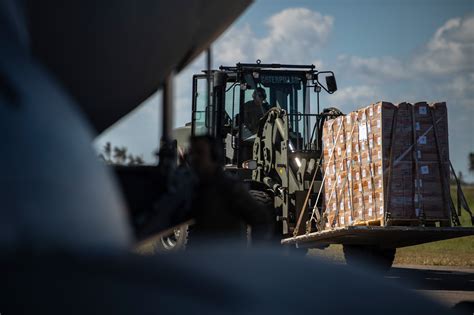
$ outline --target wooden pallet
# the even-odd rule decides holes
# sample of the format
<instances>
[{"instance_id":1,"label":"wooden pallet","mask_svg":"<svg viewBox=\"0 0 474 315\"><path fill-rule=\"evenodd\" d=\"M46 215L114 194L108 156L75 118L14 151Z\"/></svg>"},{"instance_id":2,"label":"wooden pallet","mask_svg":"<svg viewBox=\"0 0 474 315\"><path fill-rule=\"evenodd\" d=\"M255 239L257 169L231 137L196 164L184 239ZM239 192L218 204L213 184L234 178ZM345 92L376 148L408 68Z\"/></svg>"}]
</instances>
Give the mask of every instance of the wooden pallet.
<instances>
[{"instance_id":1,"label":"wooden pallet","mask_svg":"<svg viewBox=\"0 0 474 315\"><path fill-rule=\"evenodd\" d=\"M375 219L373 220L357 221L352 225L355 226L384 226L383 221L382 219Z\"/></svg>"}]
</instances>

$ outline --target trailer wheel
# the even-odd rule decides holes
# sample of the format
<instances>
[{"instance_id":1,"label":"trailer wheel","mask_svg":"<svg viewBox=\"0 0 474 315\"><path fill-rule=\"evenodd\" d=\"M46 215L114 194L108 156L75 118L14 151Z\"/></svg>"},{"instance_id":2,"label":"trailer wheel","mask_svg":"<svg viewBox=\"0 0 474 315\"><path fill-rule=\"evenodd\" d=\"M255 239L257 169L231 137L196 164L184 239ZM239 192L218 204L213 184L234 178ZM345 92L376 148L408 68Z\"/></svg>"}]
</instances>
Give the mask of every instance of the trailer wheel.
<instances>
[{"instance_id":1,"label":"trailer wheel","mask_svg":"<svg viewBox=\"0 0 474 315\"><path fill-rule=\"evenodd\" d=\"M155 242L154 247L154 252L157 253L175 252L176 251L184 250L188 239L188 231L189 225L183 225L173 230L174 231L169 234L163 236Z\"/></svg>"},{"instance_id":2,"label":"trailer wheel","mask_svg":"<svg viewBox=\"0 0 474 315\"><path fill-rule=\"evenodd\" d=\"M382 248L374 246L352 245L343 245L343 250L345 259L347 264L353 266L362 267L367 266L375 268L380 271L384 272L388 271L391 267L395 258L396 248Z\"/></svg>"}]
</instances>

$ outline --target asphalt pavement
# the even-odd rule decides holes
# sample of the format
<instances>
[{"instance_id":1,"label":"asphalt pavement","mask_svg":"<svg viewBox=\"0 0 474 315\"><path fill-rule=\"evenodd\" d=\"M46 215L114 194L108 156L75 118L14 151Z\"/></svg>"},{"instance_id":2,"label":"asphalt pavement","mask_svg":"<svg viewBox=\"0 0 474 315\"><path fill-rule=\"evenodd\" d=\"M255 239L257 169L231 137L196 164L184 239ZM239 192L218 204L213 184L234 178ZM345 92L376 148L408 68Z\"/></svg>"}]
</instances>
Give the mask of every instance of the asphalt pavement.
<instances>
[{"instance_id":1,"label":"asphalt pavement","mask_svg":"<svg viewBox=\"0 0 474 315\"><path fill-rule=\"evenodd\" d=\"M399 265L394 265L389 272L384 277L389 281L416 291L424 295L450 307L461 311L461 314L474 314L474 268L465 268L442 266Z\"/></svg>"}]
</instances>

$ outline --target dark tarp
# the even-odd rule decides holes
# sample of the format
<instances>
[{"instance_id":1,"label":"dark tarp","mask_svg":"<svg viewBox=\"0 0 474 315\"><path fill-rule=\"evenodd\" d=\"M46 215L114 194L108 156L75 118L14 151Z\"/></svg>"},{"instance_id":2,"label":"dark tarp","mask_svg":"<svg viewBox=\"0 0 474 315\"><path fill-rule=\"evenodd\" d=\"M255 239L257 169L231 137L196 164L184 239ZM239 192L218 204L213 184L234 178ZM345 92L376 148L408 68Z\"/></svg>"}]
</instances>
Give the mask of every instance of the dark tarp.
<instances>
[{"instance_id":1,"label":"dark tarp","mask_svg":"<svg viewBox=\"0 0 474 315\"><path fill-rule=\"evenodd\" d=\"M78 102L89 120L97 132L103 131L135 108L158 89L172 69L180 70L201 52L227 28L243 11L252 0L226 1L215 0L133 1L126 0L106 1L84 0L64 1L56 0L36 1L32 0L27 2L26 10L29 27L32 53L55 75Z\"/></svg>"}]
</instances>

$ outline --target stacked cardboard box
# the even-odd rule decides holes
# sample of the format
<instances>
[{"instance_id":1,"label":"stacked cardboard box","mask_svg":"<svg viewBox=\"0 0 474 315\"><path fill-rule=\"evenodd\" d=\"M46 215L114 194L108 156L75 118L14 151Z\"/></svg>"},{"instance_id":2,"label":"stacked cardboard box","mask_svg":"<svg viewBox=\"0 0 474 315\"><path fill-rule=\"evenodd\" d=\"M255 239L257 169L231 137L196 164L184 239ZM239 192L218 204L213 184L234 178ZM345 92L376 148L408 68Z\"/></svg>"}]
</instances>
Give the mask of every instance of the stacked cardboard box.
<instances>
[{"instance_id":1,"label":"stacked cardboard box","mask_svg":"<svg viewBox=\"0 0 474 315\"><path fill-rule=\"evenodd\" d=\"M335 119L326 121L323 128L323 139L324 159L323 163L325 200L323 209L326 220L326 228L362 224L393 225L410 225L440 221L449 221L450 216L448 191L449 187L449 162L447 112L445 103L428 104L424 102L413 104L403 103L396 105L385 102L380 102Z\"/></svg>"}]
</instances>

